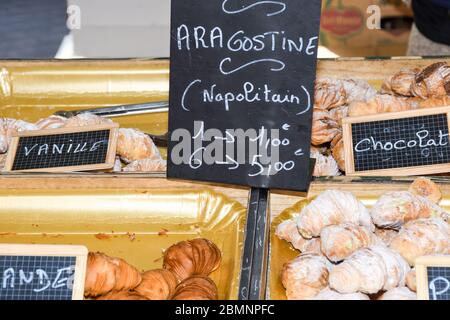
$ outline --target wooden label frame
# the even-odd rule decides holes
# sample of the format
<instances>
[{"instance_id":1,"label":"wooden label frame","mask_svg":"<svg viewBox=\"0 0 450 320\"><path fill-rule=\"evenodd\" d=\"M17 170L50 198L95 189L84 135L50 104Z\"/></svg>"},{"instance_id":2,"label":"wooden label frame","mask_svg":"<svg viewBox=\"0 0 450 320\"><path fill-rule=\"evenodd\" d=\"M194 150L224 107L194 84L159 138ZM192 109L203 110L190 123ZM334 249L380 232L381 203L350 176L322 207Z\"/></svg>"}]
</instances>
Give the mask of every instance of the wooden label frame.
<instances>
[{"instance_id":1,"label":"wooden label frame","mask_svg":"<svg viewBox=\"0 0 450 320\"><path fill-rule=\"evenodd\" d=\"M356 124L401 119L443 114L447 115L448 126L450 132L450 106L445 107L421 109L391 113L384 113L379 115L375 115L344 118L342 121L344 145L345 159L346 175L351 176L403 176L420 175L441 173L450 171L450 163L446 164L415 166L399 168L362 171L356 171L355 168L354 147L352 131L352 125Z\"/></svg>"},{"instance_id":2,"label":"wooden label frame","mask_svg":"<svg viewBox=\"0 0 450 320\"><path fill-rule=\"evenodd\" d=\"M35 256L58 257L76 257L75 271L72 292L72 300L84 300L84 291L87 263L88 250L85 246L62 245L38 245L8 244L0 244L0 256Z\"/></svg>"},{"instance_id":3,"label":"wooden label frame","mask_svg":"<svg viewBox=\"0 0 450 320\"><path fill-rule=\"evenodd\" d=\"M428 267L441 267L450 269L450 256L440 255L434 256L424 256L417 259L415 265L416 270L417 286L417 295L419 300L430 300L429 294L428 281Z\"/></svg>"},{"instance_id":4,"label":"wooden label frame","mask_svg":"<svg viewBox=\"0 0 450 320\"><path fill-rule=\"evenodd\" d=\"M87 171L110 169L114 167L114 162L115 162L119 128L118 124L109 124L107 125L101 125L70 128L39 130L22 132L14 136L13 137L8 152L3 172L64 172ZM105 130L110 130L106 160L104 163L85 165L62 167L57 167L21 170L12 170L18 147L20 139L22 138L38 136L48 136L65 134L98 131L102 131Z\"/></svg>"}]
</instances>

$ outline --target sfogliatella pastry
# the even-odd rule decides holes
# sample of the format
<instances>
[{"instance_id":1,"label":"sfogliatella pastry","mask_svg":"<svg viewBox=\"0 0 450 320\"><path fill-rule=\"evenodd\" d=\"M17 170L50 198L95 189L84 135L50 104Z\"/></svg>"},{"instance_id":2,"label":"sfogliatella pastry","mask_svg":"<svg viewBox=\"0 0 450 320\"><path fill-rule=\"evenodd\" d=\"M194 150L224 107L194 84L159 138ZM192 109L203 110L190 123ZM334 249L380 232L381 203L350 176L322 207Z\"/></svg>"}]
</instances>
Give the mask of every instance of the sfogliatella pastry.
<instances>
[{"instance_id":1,"label":"sfogliatella pastry","mask_svg":"<svg viewBox=\"0 0 450 320\"><path fill-rule=\"evenodd\" d=\"M349 223L345 223L338 225L333 225L325 227L321 232L320 236L321 244L321 250L326 257L332 262L336 263L345 259L359 249L373 245L378 244L380 241L373 232L365 227Z\"/></svg>"},{"instance_id":2,"label":"sfogliatella pastry","mask_svg":"<svg viewBox=\"0 0 450 320\"><path fill-rule=\"evenodd\" d=\"M398 230L390 229L386 229L378 228L378 226L375 230L375 234L385 245L389 246L389 245L394 237L397 236L398 232Z\"/></svg>"},{"instance_id":3,"label":"sfogliatella pastry","mask_svg":"<svg viewBox=\"0 0 450 320\"><path fill-rule=\"evenodd\" d=\"M407 222L415 219L446 216L448 214L441 208L427 199L413 194L407 191L400 191L398 192L391 192L383 195L372 208L371 215L374 223L381 228L389 228L398 229Z\"/></svg>"},{"instance_id":4,"label":"sfogliatella pastry","mask_svg":"<svg viewBox=\"0 0 450 320\"><path fill-rule=\"evenodd\" d=\"M210 278L202 276L194 276L188 278L183 281L177 286L174 294L172 300L218 300L218 290L215 284Z\"/></svg>"},{"instance_id":5,"label":"sfogliatella pastry","mask_svg":"<svg viewBox=\"0 0 450 320\"><path fill-rule=\"evenodd\" d=\"M167 161L162 159L151 159L137 160L132 162L123 168L124 173L125 172L162 172L166 171L167 165Z\"/></svg>"},{"instance_id":6,"label":"sfogliatella pastry","mask_svg":"<svg viewBox=\"0 0 450 320\"><path fill-rule=\"evenodd\" d=\"M345 172L346 168L345 167L345 155L344 142L343 138L342 133L340 133L332 140L331 144L331 148L332 154L337 163L340 170L344 172Z\"/></svg>"},{"instance_id":7,"label":"sfogliatella pastry","mask_svg":"<svg viewBox=\"0 0 450 320\"><path fill-rule=\"evenodd\" d=\"M4 167L6 162L7 154L0 154L0 172Z\"/></svg>"},{"instance_id":8,"label":"sfogliatella pastry","mask_svg":"<svg viewBox=\"0 0 450 320\"><path fill-rule=\"evenodd\" d=\"M378 245L364 248L357 251L342 263L334 267L330 274L329 280L330 288L342 293L353 293L360 292L368 294L373 294L377 293L381 290L389 290L399 286L404 286L405 282L406 276L410 269L406 261L395 251L384 246Z\"/></svg>"},{"instance_id":9,"label":"sfogliatella pastry","mask_svg":"<svg viewBox=\"0 0 450 320\"><path fill-rule=\"evenodd\" d=\"M414 83L412 84L411 91L413 95L424 99L432 97L438 97L450 95L450 67L444 62L440 62L431 65L426 68L416 76Z\"/></svg>"},{"instance_id":10,"label":"sfogliatella pastry","mask_svg":"<svg viewBox=\"0 0 450 320\"><path fill-rule=\"evenodd\" d=\"M415 266L415 260L419 257L426 255L441 254L450 254L450 224L449 224L440 218L431 218L427 219L420 219L411 221L404 225L396 237L393 238L390 244L390 248L400 253L408 262L411 266Z\"/></svg>"},{"instance_id":11,"label":"sfogliatella pastry","mask_svg":"<svg viewBox=\"0 0 450 320\"><path fill-rule=\"evenodd\" d=\"M366 295L362 293L356 292L358 293L344 294L340 293L330 289L331 288L327 288L323 290L316 296L315 296L313 300L328 300L332 301L341 300L370 300L369 296Z\"/></svg>"},{"instance_id":12,"label":"sfogliatella pastry","mask_svg":"<svg viewBox=\"0 0 450 320\"><path fill-rule=\"evenodd\" d=\"M384 293L378 300L417 300L417 296L416 293L410 290L406 287L397 287L399 288L394 288Z\"/></svg>"},{"instance_id":13,"label":"sfogliatella pastry","mask_svg":"<svg viewBox=\"0 0 450 320\"><path fill-rule=\"evenodd\" d=\"M176 287L178 283L176 276L171 272L167 270L163 269L157 269L148 271L142 274L142 281L133 291L149 300L167 300L171 298L175 291Z\"/></svg>"},{"instance_id":14,"label":"sfogliatella pastry","mask_svg":"<svg viewBox=\"0 0 450 320\"><path fill-rule=\"evenodd\" d=\"M312 132L312 141L311 141L314 146L319 146L332 141L336 135L340 132L339 128L339 124L332 118L328 112L320 109L314 109L313 117Z\"/></svg>"},{"instance_id":15,"label":"sfogliatella pastry","mask_svg":"<svg viewBox=\"0 0 450 320\"><path fill-rule=\"evenodd\" d=\"M337 176L341 175L338 165L332 155L327 156L322 154L313 148L311 151L311 158L317 159L316 160L316 162L313 174L313 176L317 177L328 176Z\"/></svg>"},{"instance_id":16,"label":"sfogliatella pastry","mask_svg":"<svg viewBox=\"0 0 450 320\"><path fill-rule=\"evenodd\" d=\"M128 291L133 289L138 286L141 281L141 275L139 271L122 259L110 257L102 253L94 253L90 252L88 256L86 276L85 287L85 296L94 297L107 294L112 291Z\"/></svg>"},{"instance_id":17,"label":"sfogliatella pastry","mask_svg":"<svg viewBox=\"0 0 450 320\"><path fill-rule=\"evenodd\" d=\"M284 265L282 273L282 283L286 290L286 295L289 300L305 300L312 299L328 286L328 281L329 273L332 268L331 264L325 257L320 255L307 253L308 254L303 254L290 262Z\"/></svg>"},{"instance_id":18,"label":"sfogliatella pastry","mask_svg":"<svg viewBox=\"0 0 450 320\"><path fill-rule=\"evenodd\" d=\"M284 221L280 224L278 226L275 232L276 236L281 239L291 243L294 248L302 252L303 252L308 240L302 237L298 231L296 222L291 219Z\"/></svg>"},{"instance_id":19,"label":"sfogliatella pastry","mask_svg":"<svg viewBox=\"0 0 450 320\"><path fill-rule=\"evenodd\" d=\"M117 153L125 163L130 163L138 160L151 159L155 160L162 159L158 149L149 136L142 132L136 129L128 129L121 128L119 131L117 149Z\"/></svg>"},{"instance_id":20,"label":"sfogliatella pastry","mask_svg":"<svg viewBox=\"0 0 450 320\"><path fill-rule=\"evenodd\" d=\"M397 112L410 110L419 108L419 106L417 102L410 100L406 98L383 94L385 95L379 94L370 100L366 101L356 101L350 104L349 107L348 113L350 117L355 117L359 116L372 115L383 113Z\"/></svg>"},{"instance_id":21,"label":"sfogliatella pastry","mask_svg":"<svg viewBox=\"0 0 450 320\"><path fill-rule=\"evenodd\" d=\"M341 81L337 79L326 78L316 80L315 89L315 108L319 109L328 110L342 106L347 103L347 94L345 89Z\"/></svg>"},{"instance_id":22,"label":"sfogliatella pastry","mask_svg":"<svg viewBox=\"0 0 450 320\"><path fill-rule=\"evenodd\" d=\"M368 210L352 193L338 190L329 190L322 193L302 210L296 220L297 226L300 233L304 238L311 238L320 236L321 231L327 226L341 224L346 222L367 227L371 231L375 230Z\"/></svg>"},{"instance_id":23,"label":"sfogliatella pastry","mask_svg":"<svg viewBox=\"0 0 450 320\"><path fill-rule=\"evenodd\" d=\"M64 125L65 128L81 127L86 126L107 125L109 125L115 123L111 120L107 118L98 116L90 113L83 113L67 119Z\"/></svg>"},{"instance_id":24,"label":"sfogliatella pastry","mask_svg":"<svg viewBox=\"0 0 450 320\"><path fill-rule=\"evenodd\" d=\"M192 240L180 242L170 247L165 251L163 264L164 268L174 273L180 282L181 281L192 276L207 276L219 267L221 260L221 253L219 248L212 242L206 239L194 239Z\"/></svg>"},{"instance_id":25,"label":"sfogliatella pastry","mask_svg":"<svg viewBox=\"0 0 450 320\"><path fill-rule=\"evenodd\" d=\"M19 120L8 118L0 118L0 153L5 153L8 151L9 145L11 142L12 136L18 133L26 131L36 130L39 128L35 125L21 120Z\"/></svg>"},{"instance_id":26,"label":"sfogliatella pastry","mask_svg":"<svg viewBox=\"0 0 450 320\"><path fill-rule=\"evenodd\" d=\"M68 119L60 116L51 115L53 116L39 120L35 125L38 127L39 130L58 129L64 127Z\"/></svg>"},{"instance_id":27,"label":"sfogliatella pastry","mask_svg":"<svg viewBox=\"0 0 450 320\"><path fill-rule=\"evenodd\" d=\"M438 204L442 198L442 194L440 189L434 182L427 178L417 178L411 185L408 191L412 193L412 194L426 198L432 202L436 204Z\"/></svg>"},{"instance_id":28,"label":"sfogliatella pastry","mask_svg":"<svg viewBox=\"0 0 450 320\"><path fill-rule=\"evenodd\" d=\"M406 281L406 285L411 291L416 292L417 292L417 277L415 268L414 268L407 274Z\"/></svg>"},{"instance_id":29,"label":"sfogliatella pastry","mask_svg":"<svg viewBox=\"0 0 450 320\"><path fill-rule=\"evenodd\" d=\"M407 97L411 97L414 95L411 91L412 87L415 82L416 76L421 70L416 68L417 69L402 69L398 72L390 77L383 83L381 91L384 94L398 95Z\"/></svg>"}]
</instances>

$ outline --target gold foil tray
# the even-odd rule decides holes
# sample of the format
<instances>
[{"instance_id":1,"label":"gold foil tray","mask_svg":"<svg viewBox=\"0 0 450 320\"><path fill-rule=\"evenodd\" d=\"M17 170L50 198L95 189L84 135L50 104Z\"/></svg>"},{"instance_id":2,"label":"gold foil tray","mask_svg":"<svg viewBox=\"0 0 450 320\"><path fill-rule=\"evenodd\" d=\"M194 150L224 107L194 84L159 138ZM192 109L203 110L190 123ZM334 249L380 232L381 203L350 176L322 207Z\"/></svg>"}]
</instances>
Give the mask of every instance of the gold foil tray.
<instances>
[{"instance_id":1,"label":"gold foil tray","mask_svg":"<svg viewBox=\"0 0 450 320\"><path fill-rule=\"evenodd\" d=\"M371 179L350 179L346 178L341 181L337 180L333 182L323 181L312 185L311 190L309 194L310 198L301 200L286 208L278 215L273 218L271 226L270 243L269 266L267 298L271 300L286 300L285 290L281 282L281 273L284 264L292 260L298 256L300 252L292 247L287 241L281 240L275 235L275 231L278 225L284 221L293 218L298 215L303 208L316 196L322 192L329 189L337 189L352 192L369 208L373 206L382 194L395 191L407 191L414 178L406 178L397 180L385 178L383 182L376 182ZM442 179L436 181L441 188L443 194L443 198L440 203L441 207L450 213L450 180Z\"/></svg>"},{"instance_id":2,"label":"gold foil tray","mask_svg":"<svg viewBox=\"0 0 450 320\"><path fill-rule=\"evenodd\" d=\"M0 189L0 243L33 244L65 244L84 245L91 251L101 251L109 255L122 258L141 270L147 270L162 267L162 251L180 241L200 237L209 239L218 245L222 252L223 258L220 268L211 275L218 287L220 299L237 299L239 282L245 223L245 208L239 203L221 194L205 188L200 190L178 189L127 190L97 189L41 189Z\"/></svg>"}]
</instances>

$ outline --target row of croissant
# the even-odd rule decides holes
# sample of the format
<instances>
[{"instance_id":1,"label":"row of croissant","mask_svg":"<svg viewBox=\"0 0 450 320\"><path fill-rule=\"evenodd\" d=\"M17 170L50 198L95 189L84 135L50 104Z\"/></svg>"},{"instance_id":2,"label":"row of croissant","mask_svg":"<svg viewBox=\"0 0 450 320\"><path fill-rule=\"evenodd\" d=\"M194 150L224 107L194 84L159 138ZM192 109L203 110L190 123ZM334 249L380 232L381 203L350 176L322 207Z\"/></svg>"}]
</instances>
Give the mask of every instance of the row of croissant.
<instances>
[{"instance_id":1,"label":"row of croissant","mask_svg":"<svg viewBox=\"0 0 450 320\"><path fill-rule=\"evenodd\" d=\"M208 276L220 266L221 260L221 251L214 243L206 239L194 239L187 241L182 241L168 248L164 253L162 269L150 270L142 273L122 259L110 257L102 253L89 253L88 257L85 286L85 298L96 300L218 300L218 290L216 284Z\"/></svg>"},{"instance_id":2,"label":"row of croissant","mask_svg":"<svg viewBox=\"0 0 450 320\"><path fill-rule=\"evenodd\" d=\"M383 195L369 211L352 193L336 190L329 190L321 194L301 210L295 218L283 222L277 227L276 234L280 239L290 242L301 254L294 260L284 265L281 277L288 299L297 300L315 299L322 300L367 300L371 299L392 300L416 300L416 287L414 266L416 258L427 255L450 255L450 215L438 205L441 195L438 186L428 179L420 178L413 183L408 191L391 192Z\"/></svg>"},{"instance_id":3,"label":"row of croissant","mask_svg":"<svg viewBox=\"0 0 450 320\"><path fill-rule=\"evenodd\" d=\"M116 172L153 172L166 170L166 162L162 157L158 149L150 137L144 133L136 129L120 128L118 137L117 154L116 162L113 171ZM0 118L0 171L5 163L8 150L13 136L19 132L50 129L69 128L88 126L113 124L113 120L86 113L75 116L71 118L66 118L58 116L52 116L42 119L35 123L31 123L19 120L8 118Z\"/></svg>"},{"instance_id":4,"label":"row of croissant","mask_svg":"<svg viewBox=\"0 0 450 320\"><path fill-rule=\"evenodd\" d=\"M342 118L391 112L395 112L425 108L450 106L450 66L444 62L439 62L422 69L403 69L390 77L383 84L380 93L372 87L365 81L352 79L338 79L328 78L318 79L316 83L312 136L312 157L317 159L314 176L336 176L345 171L344 143L342 136Z\"/></svg>"}]
</instances>

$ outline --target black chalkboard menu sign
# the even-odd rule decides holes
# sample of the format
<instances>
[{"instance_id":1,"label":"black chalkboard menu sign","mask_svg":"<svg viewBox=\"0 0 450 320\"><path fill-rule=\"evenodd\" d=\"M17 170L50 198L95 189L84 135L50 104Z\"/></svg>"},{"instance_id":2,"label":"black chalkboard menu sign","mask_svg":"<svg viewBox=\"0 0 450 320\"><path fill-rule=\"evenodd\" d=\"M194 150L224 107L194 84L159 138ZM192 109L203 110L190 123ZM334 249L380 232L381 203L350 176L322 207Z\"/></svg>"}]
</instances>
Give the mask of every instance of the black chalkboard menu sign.
<instances>
[{"instance_id":1,"label":"black chalkboard menu sign","mask_svg":"<svg viewBox=\"0 0 450 320\"><path fill-rule=\"evenodd\" d=\"M23 245L0 245L0 300L79 300L83 299L84 287L84 279L86 271L87 251L86 247L76 246Z\"/></svg>"},{"instance_id":2,"label":"black chalkboard menu sign","mask_svg":"<svg viewBox=\"0 0 450 320\"><path fill-rule=\"evenodd\" d=\"M78 128L68 128L23 132L14 137L12 141L6 162L4 171L17 172L56 172L79 171L98 170L112 168L114 164L117 140L117 131L118 129L116 125L89 126Z\"/></svg>"},{"instance_id":3,"label":"black chalkboard menu sign","mask_svg":"<svg viewBox=\"0 0 450 320\"><path fill-rule=\"evenodd\" d=\"M450 149L449 132L450 108L445 107L426 110L417 110L363 117L347 118L343 120L344 139L346 160L346 175L389 175L396 176L401 175L430 174L450 171Z\"/></svg>"},{"instance_id":4,"label":"black chalkboard menu sign","mask_svg":"<svg viewBox=\"0 0 450 320\"><path fill-rule=\"evenodd\" d=\"M450 300L450 256L446 255L437 255L435 256L426 256L418 258L416 262L417 293L420 300Z\"/></svg>"},{"instance_id":5,"label":"black chalkboard menu sign","mask_svg":"<svg viewBox=\"0 0 450 320\"><path fill-rule=\"evenodd\" d=\"M243 185L254 187L303 191L308 190L310 179L310 148L313 105L321 5L321 1L297 0L263 1L235 0L172 0L170 91L168 177L175 178Z\"/></svg>"}]
</instances>

